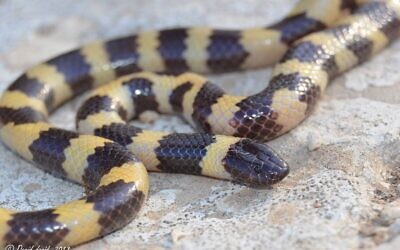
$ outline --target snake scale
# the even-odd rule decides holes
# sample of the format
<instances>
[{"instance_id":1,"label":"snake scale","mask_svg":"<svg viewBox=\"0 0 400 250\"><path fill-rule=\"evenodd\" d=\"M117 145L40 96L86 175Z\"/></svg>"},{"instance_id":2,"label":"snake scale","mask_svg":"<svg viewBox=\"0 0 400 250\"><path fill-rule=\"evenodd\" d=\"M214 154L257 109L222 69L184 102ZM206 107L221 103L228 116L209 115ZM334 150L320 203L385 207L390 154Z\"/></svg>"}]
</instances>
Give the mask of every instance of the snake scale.
<instances>
[{"instance_id":1,"label":"snake scale","mask_svg":"<svg viewBox=\"0 0 400 250\"><path fill-rule=\"evenodd\" d=\"M289 172L287 164L267 146L262 143L283 134L296 126L312 112L318 98L333 77L365 61L385 47L398 36L400 28L400 0L375 1L355 0L303 0L297 4L285 19L268 27L239 30L217 30L203 27L174 29L146 32L105 42L96 42L57 57L29 69L9 86L0 99L0 135L2 142L22 157L53 175L82 184L87 192L85 197L56 207L39 211L17 212L0 207L0 246L9 245L74 246L108 234L128 224L135 216L145 201L148 190L147 170L201 175L230 180L255 187L264 187L282 180ZM230 96L200 75L187 72L216 73L262 67L276 63L269 84L263 91L250 96ZM146 111L155 111L161 113L182 113L186 120L204 133L185 134L148 131L125 124ZM87 90L110 82L92 92L77 113L77 126L79 133L56 128L47 122L48 115L63 103Z\"/></svg>"}]
</instances>

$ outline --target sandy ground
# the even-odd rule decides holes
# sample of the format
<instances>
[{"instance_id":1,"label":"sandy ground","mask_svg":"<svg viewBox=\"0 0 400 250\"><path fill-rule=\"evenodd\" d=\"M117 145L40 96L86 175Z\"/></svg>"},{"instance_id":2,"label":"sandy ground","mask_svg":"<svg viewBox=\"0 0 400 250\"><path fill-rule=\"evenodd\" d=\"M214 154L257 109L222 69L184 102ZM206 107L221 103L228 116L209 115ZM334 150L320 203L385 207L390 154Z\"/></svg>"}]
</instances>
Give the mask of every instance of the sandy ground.
<instances>
[{"instance_id":1,"label":"sandy ground","mask_svg":"<svg viewBox=\"0 0 400 250\"><path fill-rule=\"evenodd\" d=\"M400 249L400 174L400 94L400 40L370 61L333 81L312 116L293 131L269 143L287 160L292 172L283 182L268 190L255 190L223 181L191 176L167 174L150 174L150 195L138 218L125 228L102 239L83 245L81 249L95 249L99 247L113 249L230 249L248 248L261 249ZM169 0L114 0L106 1L84 0L80 1L68 0L0 0L0 92L28 67L60 53L97 39L105 39L146 30L177 26L204 25L226 28L248 27L269 24L285 15L296 0L251 0L247 1L227 0ZM31 166L0 144L0 206L21 210L32 210L48 208L81 196L83 188L55 178ZM229 92L251 94L265 87L271 69L264 69L210 77ZM73 129L74 113L81 100L77 100L61 108L50 120L61 127ZM191 127L179 118L163 116L153 124L141 126L168 131L192 131Z\"/></svg>"}]
</instances>

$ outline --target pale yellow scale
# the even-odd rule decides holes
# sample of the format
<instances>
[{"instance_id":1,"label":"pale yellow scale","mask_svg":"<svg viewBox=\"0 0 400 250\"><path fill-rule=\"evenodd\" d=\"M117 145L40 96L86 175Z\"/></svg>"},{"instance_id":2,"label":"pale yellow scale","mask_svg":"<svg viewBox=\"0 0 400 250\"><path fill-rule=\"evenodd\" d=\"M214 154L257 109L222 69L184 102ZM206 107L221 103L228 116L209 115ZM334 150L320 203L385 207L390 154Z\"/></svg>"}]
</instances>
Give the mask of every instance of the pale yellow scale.
<instances>
[{"instance_id":1,"label":"pale yellow scale","mask_svg":"<svg viewBox=\"0 0 400 250\"><path fill-rule=\"evenodd\" d=\"M132 77L132 75L127 75L110 82L110 83L95 89L95 90L91 92L90 96L88 98L96 96L101 96L101 97L105 96L109 97L119 103L124 109L127 113L127 117L132 117L134 114L134 110L135 108L133 104L131 95L128 87L123 85L122 84L127 81L129 81Z\"/></svg>"},{"instance_id":2,"label":"pale yellow scale","mask_svg":"<svg viewBox=\"0 0 400 250\"><path fill-rule=\"evenodd\" d=\"M198 27L194 28L188 29L187 33L187 37L185 41L186 49L183 55L187 62L190 69L195 72L202 73L206 73L210 71L206 63L209 56L207 52L207 47L210 41L209 37L210 37L212 33L212 29L205 27Z\"/></svg>"},{"instance_id":3,"label":"pale yellow scale","mask_svg":"<svg viewBox=\"0 0 400 250\"><path fill-rule=\"evenodd\" d=\"M199 75L194 74L190 73L185 73L187 74L180 75L178 78L177 82L181 83L188 82L192 83L193 85L191 89L187 92L185 94L183 98L183 105L182 103L183 111L183 115L187 122L188 121L195 128L195 124L192 118L193 111L193 104L196 97L201 88L207 81L207 79Z\"/></svg>"},{"instance_id":4,"label":"pale yellow scale","mask_svg":"<svg viewBox=\"0 0 400 250\"><path fill-rule=\"evenodd\" d=\"M69 233L64 237L62 241L59 245L62 246L76 245L85 242L89 239L97 238L100 234L102 227L98 222L102 214L94 209L94 203L88 203L84 200L75 200L62 205L58 206L53 213L58 215L56 221L64 225L69 229Z\"/></svg>"},{"instance_id":5,"label":"pale yellow scale","mask_svg":"<svg viewBox=\"0 0 400 250\"><path fill-rule=\"evenodd\" d=\"M116 78L115 70L109 62L109 58L107 53L103 42L95 42L83 47L80 51L84 57L86 62L91 66L90 74L94 79L94 83L96 87L100 85L111 81Z\"/></svg>"},{"instance_id":6,"label":"pale yellow scale","mask_svg":"<svg viewBox=\"0 0 400 250\"><path fill-rule=\"evenodd\" d=\"M325 89L328 83L329 77L326 71L322 70L320 65L314 65L309 63L301 62L296 59L291 59L280 64L274 69L272 75L273 77L282 74L286 75L290 74L299 73L303 77L307 77L311 79L314 84L318 86L323 90Z\"/></svg>"},{"instance_id":7,"label":"pale yellow scale","mask_svg":"<svg viewBox=\"0 0 400 250\"><path fill-rule=\"evenodd\" d=\"M206 147L206 155L202 159L202 160L199 164L202 170L201 173L202 175L209 176L216 178L227 179L231 179L231 176L224 168L223 160L229 150L230 146L238 142L241 138L225 136L219 135L215 136L216 140L215 142L211 144Z\"/></svg>"},{"instance_id":8,"label":"pale yellow scale","mask_svg":"<svg viewBox=\"0 0 400 250\"><path fill-rule=\"evenodd\" d=\"M100 182L99 186L106 186L112 183L116 180L122 180L126 183L133 183L134 181L137 190L141 191L147 195L149 186L147 181L148 177L148 174L145 167L142 162L132 162L130 163L126 163L119 167L113 168L107 174L103 176Z\"/></svg>"},{"instance_id":9,"label":"pale yellow scale","mask_svg":"<svg viewBox=\"0 0 400 250\"><path fill-rule=\"evenodd\" d=\"M276 123L278 124L282 124L283 126L282 130L278 133L282 134L297 126L299 122L305 119L306 115L307 103L299 101L299 95L294 91L290 91L287 89L282 89L275 92L273 97L271 109L279 114Z\"/></svg>"},{"instance_id":10,"label":"pale yellow scale","mask_svg":"<svg viewBox=\"0 0 400 250\"><path fill-rule=\"evenodd\" d=\"M20 155L24 158L29 161L33 161L33 156L28 147L36 140L40 137L40 132L46 131L51 127L50 124L39 122L40 123L35 123L19 125L15 125L12 123L7 124L0 129L0 136L5 144L9 147L13 149Z\"/></svg>"},{"instance_id":11,"label":"pale yellow scale","mask_svg":"<svg viewBox=\"0 0 400 250\"><path fill-rule=\"evenodd\" d=\"M113 123L124 123L125 121L121 118L119 114L113 111L101 111L98 113L89 115L86 119L82 120L80 120L78 124L79 132L81 133L88 134L92 134L95 129L100 128L105 125L110 125Z\"/></svg>"},{"instance_id":12,"label":"pale yellow scale","mask_svg":"<svg viewBox=\"0 0 400 250\"><path fill-rule=\"evenodd\" d=\"M5 92L0 100L0 106L2 107L6 107L14 109L29 107L41 113L46 117L48 114L47 107L46 109L45 103L40 100L39 99L27 96L26 94L17 90L15 91L9 91Z\"/></svg>"},{"instance_id":13,"label":"pale yellow scale","mask_svg":"<svg viewBox=\"0 0 400 250\"><path fill-rule=\"evenodd\" d=\"M178 86L176 77L164 75L159 75L149 72L140 72L142 73L133 74L131 79L138 78L144 78L149 80L152 84L152 90L155 96L156 101L159 105L158 106L158 111L165 114L168 113L173 113L173 109L169 101L169 98L173 89Z\"/></svg>"},{"instance_id":14,"label":"pale yellow scale","mask_svg":"<svg viewBox=\"0 0 400 250\"><path fill-rule=\"evenodd\" d=\"M334 24L338 17L343 16L344 12L340 7L343 0L303 0L298 2L295 6L290 12L289 16L295 16L304 13L306 14L306 16L312 19L317 20L327 26ZM356 2L365 2L369 0L359 0Z\"/></svg>"},{"instance_id":15,"label":"pale yellow scale","mask_svg":"<svg viewBox=\"0 0 400 250\"><path fill-rule=\"evenodd\" d=\"M161 145L157 142L162 139L162 138L169 133L164 132L152 131L147 131L145 130L133 138L133 142L126 147L134 153L144 164L148 170L153 171L161 171L157 167L160 163L158 159L154 150Z\"/></svg>"},{"instance_id":16,"label":"pale yellow scale","mask_svg":"<svg viewBox=\"0 0 400 250\"><path fill-rule=\"evenodd\" d=\"M308 41L314 43L312 44L318 45L322 47L325 53L334 56L335 62L338 68L339 72L342 72L357 64L359 60L353 52L346 48L345 44L336 38L335 38L333 34L323 33L315 33L317 34L312 34L300 40L304 42Z\"/></svg>"},{"instance_id":17,"label":"pale yellow scale","mask_svg":"<svg viewBox=\"0 0 400 250\"><path fill-rule=\"evenodd\" d=\"M372 42L372 55L373 55L382 50L390 42L386 36L383 32L379 30L378 24L371 20L366 16L353 15L341 20L339 20L338 24L350 24L351 26L352 33L356 33L361 36L366 38Z\"/></svg>"},{"instance_id":18,"label":"pale yellow scale","mask_svg":"<svg viewBox=\"0 0 400 250\"><path fill-rule=\"evenodd\" d=\"M46 85L50 87L53 91L54 95L54 106L57 106L61 104L66 100L67 100L73 96L73 92L69 85L67 84L64 76L62 73L58 72L56 67L52 65L48 64L40 64L32 68L27 71L26 74L29 78L36 79L41 83Z\"/></svg>"},{"instance_id":19,"label":"pale yellow scale","mask_svg":"<svg viewBox=\"0 0 400 250\"><path fill-rule=\"evenodd\" d=\"M392 1L387 1L386 3L388 7L396 13L397 17L400 17L400 1L396 0L390 0Z\"/></svg>"},{"instance_id":20,"label":"pale yellow scale","mask_svg":"<svg viewBox=\"0 0 400 250\"><path fill-rule=\"evenodd\" d=\"M236 112L241 109L235 105L247 97L224 95L218 99L216 103L211 106L212 113L206 118L208 122L211 126L213 133L218 134L222 134L231 135L235 134L236 130L233 126L227 126L230 122Z\"/></svg>"},{"instance_id":21,"label":"pale yellow scale","mask_svg":"<svg viewBox=\"0 0 400 250\"><path fill-rule=\"evenodd\" d=\"M82 243L99 236L102 230L101 225L97 224L102 215L94 209L94 205L84 200L77 200L56 207L54 213L58 214L57 221L68 227L69 232L59 245L74 245ZM251 52L242 66L244 68L262 66L269 64L285 52L288 47L279 42L280 32L264 29L249 29L242 32L240 42L246 51ZM185 74L175 79L164 77L157 78L153 75L143 73L136 76L145 77L154 82L153 90L160 105L160 111L170 113L172 109L168 99L173 89L187 81L193 83L192 88L183 97L184 116L192 123L193 103L198 92L207 79L193 74ZM81 182L87 164L87 157L94 153L95 148L103 146L109 140L81 134L78 138L70 140L70 145L64 151L66 159L62 166L72 181ZM10 123L0 127L0 135L5 144L17 151L25 159L32 161L33 157L28 147L39 137L41 132L50 130L50 125L43 122L32 124L17 125ZM283 132L292 128L305 118L307 104L298 100L298 93L285 89L275 91L272 102L272 109L279 113L277 124L284 124ZM36 79L47 87L44 91L54 90L54 105L56 106L73 96L73 92L62 73L58 72L55 66L45 63L32 68L26 72L27 78ZM188 35L185 41L187 47L183 54L190 68L198 72L209 72L207 61L208 57L207 48L212 30L207 28L188 29ZM238 142L239 138L222 136L216 136L216 142L207 146L207 152L200 163L203 175L229 179L230 175L222 167L222 162L231 145ZM84 47L80 51L91 68L91 75L96 86L115 78L116 74L109 64L109 59L103 43L97 42ZM160 163L155 154L155 149L160 146L159 141L168 133L149 131L143 131L133 138L133 143L127 146L151 171L159 171L157 167ZM302 0L291 12L291 16L306 12L306 16L317 20L327 25L331 25L337 17L341 15L340 0ZM138 162L132 162L112 169L100 179L100 186L108 185L119 179L127 183L134 182L138 190L147 195L148 189L148 177L144 165ZM165 64L157 49L159 45L158 32L152 31L138 34L138 52L146 57L139 57L138 66L142 68L157 71L165 71ZM327 53L335 56L335 62L341 72L358 63L356 56L335 38L327 34L314 34L303 39L322 46ZM218 99L218 104L212 105L212 113L208 118L214 132L221 132L231 134L235 132L231 127L225 127L239 108L235 105L244 98L224 95ZM294 59L282 63L273 71L273 75L298 73L302 76L310 78L323 91L328 83L328 75L320 66L301 62ZM351 24L354 31L373 42L373 55L388 44L388 39L383 32L377 30L377 24L359 16L353 16L339 21L339 24ZM29 106L47 116L45 104L18 91L7 91L0 101L0 107L21 108ZM79 123L81 130L91 132L94 128L113 122L124 122L116 113L103 111L97 114L88 116L86 120ZM134 107L127 90L123 89L113 92L105 87L94 95L122 96L121 104L127 111L129 116L134 116ZM10 229L6 223L12 219L13 212L0 208L0 236L5 236ZM385 3L400 16L400 0L389 0ZM168 87L163 87L161 83L167 83ZM222 104L231 108L221 108ZM367 0L356 0L361 3ZM121 78L117 84L121 85Z\"/></svg>"},{"instance_id":22,"label":"pale yellow scale","mask_svg":"<svg viewBox=\"0 0 400 250\"><path fill-rule=\"evenodd\" d=\"M161 72L165 71L165 67L164 62L160 54L157 49L159 45L158 32L156 31L150 31L141 33L137 36L138 49L138 53L142 55L147 55L142 57L139 57L138 66L143 69L151 70L157 72Z\"/></svg>"},{"instance_id":23,"label":"pale yellow scale","mask_svg":"<svg viewBox=\"0 0 400 250\"><path fill-rule=\"evenodd\" d=\"M249 54L242 66L243 70L244 69L269 66L279 60L286 51L288 46L281 42L281 32L270 29L254 28L252 29L246 29L241 32L241 36L240 43Z\"/></svg>"},{"instance_id":24,"label":"pale yellow scale","mask_svg":"<svg viewBox=\"0 0 400 250\"><path fill-rule=\"evenodd\" d=\"M15 213L10 210L2 208L0 208L0 236L4 236L5 235L9 232L10 228L8 225L8 221L13 217L11 216ZM2 246L2 242L0 239L0 247L4 247L6 246Z\"/></svg>"},{"instance_id":25,"label":"pale yellow scale","mask_svg":"<svg viewBox=\"0 0 400 250\"><path fill-rule=\"evenodd\" d=\"M106 142L110 142L109 140L102 138L89 135L80 135L79 137L70 140L70 146L64 150L65 160L62 165L63 168L68 175L67 175L69 179L82 184L82 177L86 168L88 165L87 159L90 155L94 154L97 147L103 147Z\"/></svg>"}]
</instances>

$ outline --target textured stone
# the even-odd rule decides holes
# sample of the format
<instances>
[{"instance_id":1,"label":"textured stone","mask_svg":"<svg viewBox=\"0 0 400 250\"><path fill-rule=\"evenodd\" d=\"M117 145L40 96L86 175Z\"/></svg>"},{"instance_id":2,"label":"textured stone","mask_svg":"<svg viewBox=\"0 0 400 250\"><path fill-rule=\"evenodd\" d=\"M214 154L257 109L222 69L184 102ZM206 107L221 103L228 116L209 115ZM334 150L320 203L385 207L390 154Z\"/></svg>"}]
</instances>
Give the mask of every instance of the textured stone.
<instances>
[{"instance_id":1,"label":"textured stone","mask_svg":"<svg viewBox=\"0 0 400 250\"><path fill-rule=\"evenodd\" d=\"M85 245L80 249L214 249L250 248L259 249L351 249L364 248L397 249L400 243L398 210L400 195L400 111L400 42L395 42L391 47L368 62L332 82L311 117L291 132L269 143L287 160L291 167L291 173L283 182L268 190L254 190L227 182L199 177L169 174L150 174L150 195L138 218L123 229L104 238ZM176 26L205 25L229 28L263 25L276 21L286 13L295 0L257 0L243 1L221 0L216 5L214 0L170 0L166 9L165 1L125 0L98 1L94 0L75 1L39 0L5 0L0 2L0 92L28 66L84 43L98 39L106 39L144 30ZM11 209L28 210L47 208L80 197L82 188L44 173L19 158L0 144L0 205ZM260 70L212 76L211 80L230 93L239 94L251 94L265 87L271 69ZM188 132L194 129L176 117L162 116L152 124L138 124L143 127L158 130ZM82 97L58 110L51 120L64 128L73 129L75 113Z\"/></svg>"}]
</instances>

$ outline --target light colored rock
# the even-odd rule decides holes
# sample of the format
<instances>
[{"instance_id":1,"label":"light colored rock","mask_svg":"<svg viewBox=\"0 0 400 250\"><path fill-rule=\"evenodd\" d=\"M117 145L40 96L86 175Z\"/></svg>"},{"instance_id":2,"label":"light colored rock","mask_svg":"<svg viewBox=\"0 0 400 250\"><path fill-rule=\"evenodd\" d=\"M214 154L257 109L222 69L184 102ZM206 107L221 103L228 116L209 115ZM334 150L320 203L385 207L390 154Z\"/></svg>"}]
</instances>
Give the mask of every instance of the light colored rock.
<instances>
[{"instance_id":1,"label":"light colored rock","mask_svg":"<svg viewBox=\"0 0 400 250\"><path fill-rule=\"evenodd\" d=\"M399 249L400 243L400 237L397 237L395 240L385 243L378 247L379 250L395 250Z\"/></svg>"},{"instance_id":2,"label":"light colored rock","mask_svg":"<svg viewBox=\"0 0 400 250\"><path fill-rule=\"evenodd\" d=\"M382 211L381 216L387 220L395 220L400 219L400 200L397 200L393 202L388 204L387 205Z\"/></svg>"},{"instance_id":3,"label":"light colored rock","mask_svg":"<svg viewBox=\"0 0 400 250\"><path fill-rule=\"evenodd\" d=\"M366 90L370 86L382 87L395 85L399 79L398 69L396 65L400 65L400 57L395 53L393 53L389 50L384 51L371 62L366 63L362 68L358 68L354 69L354 73L346 76L346 81L345 86L352 90L359 91ZM391 48L395 50L400 50L400 43L395 43ZM383 65L386 67L376 67L376 65Z\"/></svg>"},{"instance_id":4,"label":"light colored rock","mask_svg":"<svg viewBox=\"0 0 400 250\"><path fill-rule=\"evenodd\" d=\"M53 25L41 26L25 40L17 41L15 47L10 51L6 51L3 55L6 66L12 70L26 68L35 64L39 60L44 60L62 52L78 47L82 42L83 38L89 34L91 30L94 30L94 25L89 20L79 17L68 17ZM31 52L35 50L35 54Z\"/></svg>"},{"instance_id":5,"label":"light colored rock","mask_svg":"<svg viewBox=\"0 0 400 250\"><path fill-rule=\"evenodd\" d=\"M330 86L312 116L291 132L269 143L287 160L291 167L291 173L283 182L268 190L255 190L223 181L191 176L167 174L150 174L150 196L137 219L123 229L104 238L85 245L80 249L213 249L217 248L230 249L246 248L263 249L348 249L367 248L398 249L400 239L398 225L400 146L400 72L400 41L396 43L369 62L337 79ZM27 67L78 45L97 39L105 39L144 30L175 26L202 25L225 27L246 27L270 23L282 17L296 0L258 0L242 1L222 0L217 2L212 0L171 0L165 7L165 1L126 0L94 1L20 0L5 0L0 2L0 90L4 90L11 81ZM77 185L57 179L33 167L16 156L0 144L0 205L11 209L28 210L47 208L81 196L83 189ZM265 87L271 69L265 69L209 77L232 94L251 94ZM188 132L194 130L177 117L162 116L152 124L134 123L144 127L158 130ZM64 128L73 129L74 113L83 98L79 98L56 112L51 121Z\"/></svg>"}]
</instances>

